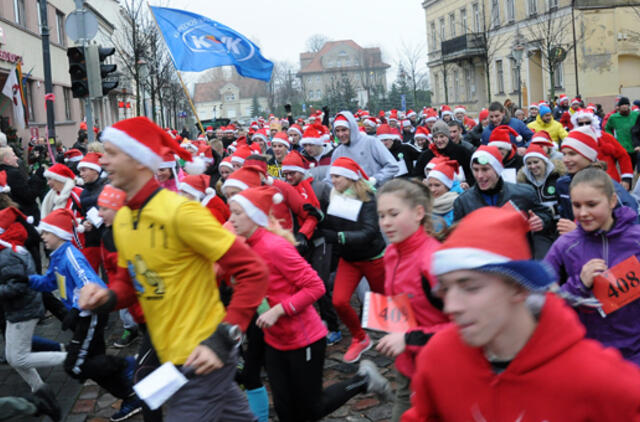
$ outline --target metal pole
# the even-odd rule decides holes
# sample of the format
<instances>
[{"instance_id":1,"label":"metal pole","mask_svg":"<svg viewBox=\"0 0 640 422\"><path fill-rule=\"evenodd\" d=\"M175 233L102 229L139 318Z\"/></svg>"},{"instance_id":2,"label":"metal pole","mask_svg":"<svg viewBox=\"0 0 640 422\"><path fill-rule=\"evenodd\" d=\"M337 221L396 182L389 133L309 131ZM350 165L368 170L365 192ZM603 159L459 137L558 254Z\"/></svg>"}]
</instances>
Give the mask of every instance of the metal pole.
<instances>
[{"instance_id":1,"label":"metal pole","mask_svg":"<svg viewBox=\"0 0 640 422\"><path fill-rule=\"evenodd\" d=\"M518 85L518 108L522 108L522 104L521 81L521 65L519 61L516 67L518 75L517 81Z\"/></svg>"},{"instance_id":2,"label":"metal pole","mask_svg":"<svg viewBox=\"0 0 640 422\"><path fill-rule=\"evenodd\" d=\"M49 34L47 15L47 0L39 0L40 13L41 17L41 33L43 56L43 64L45 88L45 94L53 93L51 70L51 68ZM48 139L49 144L55 143L56 134L55 133L55 123L54 104L53 100L47 97L46 104L47 119Z\"/></svg>"},{"instance_id":3,"label":"metal pole","mask_svg":"<svg viewBox=\"0 0 640 422\"><path fill-rule=\"evenodd\" d=\"M580 95L579 84L578 67L577 54L577 42L576 38L575 17L574 13L575 7L575 0L572 0L571 5L572 25L573 41L574 63L575 84L576 86L576 97Z\"/></svg>"},{"instance_id":4,"label":"metal pole","mask_svg":"<svg viewBox=\"0 0 640 422\"><path fill-rule=\"evenodd\" d=\"M87 138L88 142L94 141L93 120L92 105L92 101L91 97L86 97L88 98L83 99L85 110L85 115L87 127ZM82 19L80 32L83 38L81 39L84 52L86 60L86 51L85 49L87 45L86 34L86 29L84 25L84 20ZM75 0L76 10L82 10L84 6L84 0ZM41 14L46 14L46 12L41 12Z\"/></svg>"}]
</instances>

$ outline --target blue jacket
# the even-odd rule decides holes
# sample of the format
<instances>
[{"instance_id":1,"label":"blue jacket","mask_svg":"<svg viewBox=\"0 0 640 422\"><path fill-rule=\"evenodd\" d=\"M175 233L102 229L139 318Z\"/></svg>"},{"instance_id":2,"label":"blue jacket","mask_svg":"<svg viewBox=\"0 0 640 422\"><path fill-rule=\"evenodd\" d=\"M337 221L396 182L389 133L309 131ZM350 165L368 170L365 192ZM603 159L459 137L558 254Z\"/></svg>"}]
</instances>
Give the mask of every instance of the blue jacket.
<instances>
[{"instance_id":1,"label":"blue jacket","mask_svg":"<svg viewBox=\"0 0 640 422\"><path fill-rule=\"evenodd\" d=\"M106 285L94 271L82 253L68 241L66 241L54 251L50 254L50 262L47 271L44 275L30 275L29 280L31 287L36 290L50 292L58 289L62 301L68 309L73 308L80 309L78 305L78 298L79 290L87 283L92 282L106 288Z\"/></svg>"},{"instance_id":2,"label":"blue jacket","mask_svg":"<svg viewBox=\"0 0 640 422\"><path fill-rule=\"evenodd\" d=\"M567 174L557 179L556 184L556 189L558 197L558 213L561 218L565 218L573 221L574 217L571 202L569 188L573 175ZM622 206L626 206L632 209L636 214L636 221L637 223L638 204L631 194L627 190L614 180L612 180L618 201L618 207Z\"/></svg>"},{"instance_id":3,"label":"blue jacket","mask_svg":"<svg viewBox=\"0 0 640 422\"><path fill-rule=\"evenodd\" d=\"M533 132L520 120L515 118L511 118L508 123L503 121L502 125L503 124L507 124L515 130L522 137L522 141L517 141L513 135L510 134L511 142L516 144L517 147L522 147L527 146L533 135ZM484 145L488 144L491 132L497 127L490 123L483 131L482 136L482 144Z\"/></svg>"}]
</instances>

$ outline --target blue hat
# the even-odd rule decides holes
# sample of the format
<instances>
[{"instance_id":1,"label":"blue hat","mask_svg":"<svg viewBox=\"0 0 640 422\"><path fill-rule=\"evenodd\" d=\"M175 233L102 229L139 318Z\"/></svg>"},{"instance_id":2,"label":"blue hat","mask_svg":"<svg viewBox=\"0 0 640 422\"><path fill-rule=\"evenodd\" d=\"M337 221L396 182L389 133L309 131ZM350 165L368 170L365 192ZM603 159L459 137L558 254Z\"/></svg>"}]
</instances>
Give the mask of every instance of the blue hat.
<instances>
[{"instance_id":1,"label":"blue hat","mask_svg":"<svg viewBox=\"0 0 640 422\"><path fill-rule=\"evenodd\" d=\"M539 107L539 114L541 117L548 113L551 113L551 109L548 107L543 105Z\"/></svg>"}]
</instances>

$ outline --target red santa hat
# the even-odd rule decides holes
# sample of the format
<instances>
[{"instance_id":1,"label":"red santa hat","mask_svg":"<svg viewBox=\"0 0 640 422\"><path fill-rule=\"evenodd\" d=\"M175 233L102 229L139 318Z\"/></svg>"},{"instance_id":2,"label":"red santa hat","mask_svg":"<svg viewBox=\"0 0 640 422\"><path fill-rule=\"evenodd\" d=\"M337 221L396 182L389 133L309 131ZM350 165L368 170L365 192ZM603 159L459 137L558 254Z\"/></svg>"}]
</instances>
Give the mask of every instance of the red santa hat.
<instances>
[{"instance_id":1,"label":"red santa hat","mask_svg":"<svg viewBox=\"0 0 640 422\"><path fill-rule=\"evenodd\" d=\"M324 129L320 123L315 123L309 126L305 129L302 137L300 143L302 145L310 144L311 145L324 145L325 140L324 137Z\"/></svg>"},{"instance_id":2,"label":"red santa hat","mask_svg":"<svg viewBox=\"0 0 640 422\"><path fill-rule=\"evenodd\" d=\"M71 181L75 182L75 175L72 170L63 164L59 163L56 163L45 171L44 174L45 177L64 183Z\"/></svg>"},{"instance_id":3,"label":"red santa hat","mask_svg":"<svg viewBox=\"0 0 640 422\"><path fill-rule=\"evenodd\" d=\"M412 116L417 116L417 114L414 110L410 109L407 112L406 117L409 118L414 117Z\"/></svg>"},{"instance_id":4,"label":"red santa hat","mask_svg":"<svg viewBox=\"0 0 640 422\"><path fill-rule=\"evenodd\" d=\"M454 114L456 114L461 113L466 114L466 107L465 107L462 105L457 105L454 109Z\"/></svg>"},{"instance_id":5,"label":"red santa hat","mask_svg":"<svg viewBox=\"0 0 640 422\"><path fill-rule=\"evenodd\" d=\"M484 108L486 109L482 109L479 113L479 118L478 116L479 121L481 121L488 118L489 114L489 113L488 109Z\"/></svg>"},{"instance_id":6,"label":"red santa hat","mask_svg":"<svg viewBox=\"0 0 640 422\"><path fill-rule=\"evenodd\" d=\"M101 138L104 143L111 143L118 148L145 166L156 172L162 160L162 155L165 148L174 152L187 161L191 161L191 155L184 151L174 139L158 126L146 117L141 116L122 120L104 129Z\"/></svg>"},{"instance_id":7,"label":"red santa hat","mask_svg":"<svg viewBox=\"0 0 640 422\"><path fill-rule=\"evenodd\" d=\"M283 145L284 145L288 148L290 148L291 144L290 146L289 138L286 132L281 131L276 133L271 141L272 144L277 143Z\"/></svg>"},{"instance_id":8,"label":"red santa hat","mask_svg":"<svg viewBox=\"0 0 640 422\"><path fill-rule=\"evenodd\" d=\"M213 133L214 131L213 127L211 126L207 126L206 128L206 132L209 133Z\"/></svg>"},{"instance_id":9,"label":"red santa hat","mask_svg":"<svg viewBox=\"0 0 640 422\"><path fill-rule=\"evenodd\" d=\"M305 164L305 160L299 152L294 150L294 151L289 152L282 162L282 172L288 171L295 172L306 173Z\"/></svg>"},{"instance_id":10,"label":"red santa hat","mask_svg":"<svg viewBox=\"0 0 640 422\"><path fill-rule=\"evenodd\" d=\"M531 144L536 144L541 146L554 147L555 145L551 138L550 134L546 131L542 130L541 131L535 132L531 140Z\"/></svg>"},{"instance_id":11,"label":"red santa hat","mask_svg":"<svg viewBox=\"0 0 640 422\"><path fill-rule=\"evenodd\" d=\"M377 138L382 141L385 140L401 140L401 136L387 124L382 124L377 128L376 135Z\"/></svg>"},{"instance_id":12,"label":"red santa hat","mask_svg":"<svg viewBox=\"0 0 640 422\"><path fill-rule=\"evenodd\" d=\"M217 194L214 188L210 187L210 175L200 174L198 175L188 175L184 177L178 185L178 189L189 194L194 197L204 205L205 205Z\"/></svg>"},{"instance_id":13,"label":"red santa hat","mask_svg":"<svg viewBox=\"0 0 640 422\"><path fill-rule=\"evenodd\" d=\"M330 175L337 175L345 177L350 180L357 181L361 179L369 180L369 178L359 164L350 158L346 157L338 157L331 165L329 171Z\"/></svg>"},{"instance_id":14,"label":"red santa hat","mask_svg":"<svg viewBox=\"0 0 640 422\"><path fill-rule=\"evenodd\" d=\"M231 161L232 163L236 163L240 165L242 165L247 157L252 154L252 151L250 147L246 145L240 145L231 157Z\"/></svg>"},{"instance_id":15,"label":"red santa hat","mask_svg":"<svg viewBox=\"0 0 640 422\"><path fill-rule=\"evenodd\" d=\"M570 119L573 126L575 128L579 127L578 120L584 119L586 118L590 120L592 129L598 133L600 132L600 119L595 115L593 110L588 108L583 109L578 109L571 115Z\"/></svg>"},{"instance_id":16,"label":"red santa hat","mask_svg":"<svg viewBox=\"0 0 640 422\"><path fill-rule=\"evenodd\" d=\"M548 165L550 161L543 148L539 144L531 143L527 149L522 161L526 161L529 158L538 158L544 161Z\"/></svg>"},{"instance_id":17,"label":"red santa hat","mask_svg":"<svg viewBox=\"0 0 640 422\"><path fill-rule=\"evenodd\" d=\"M577 104L581 104L582 100L576 97L571 100L571 104L572 106Z\"/></svg>"},{"instance_id":18,"label":"red santa hat","mask_svg":"<svg viewBox=\"0 0 640 422\"><path fill-rule=\"evenodd\" d=\"M402 127L411 127L412 125L411 121L407 119L403 119L405 120L402 120Z\"/></svg>"},{"instance_id":19,"label":"red santa hat","mask_svg":"<svg viewBox=\"0 0 640 422\"><path fill-rule=\"evenodd\" d=\"M251 187L256 187L261 185L261 176L259 172L254 169L244 167L237 170L230 174L222 186L223 191L229 187L234 187L243 190L247 189Z\"/></svg>"},{"instance_id":20,"label":"red santa hat","mask_svg":"<svg viewBox=\"0 0 640 422\"><path fill-rule=\"evenodd\" d=\"M439 181L445 185L450 190L455 180L455 176L458 170L459 166L458 162L454 160L446 160L448 161L441 162L435 165L435 166L428 174L427 179L433 178Z\"/></svg>"},{"instance_id":21,"label":"red santa hat","mask_svg":"<svg viewBox=\"0 0 640 422\"><path fill-rule=\"evenodd\" d=\"M249 218L258 225L262 227L268 226L270 212L273 205L281 203L284 199L282 194L275 188L268 186L261 186L246 190L233 196L230 200L235 202L241 206Z\"/></svg>"},{"instance_id":22,"label":"red santa hat","mask_svg":"<svg viewBox=\"0 0 640 422\"><path fill-rule=\"evenodd\" d=\"M268 129L264 128L258 130L254 133L252 137L252 141L257 141L258 139L262 139L265 144L269 142L269 140Z\"/></svg>"},{"instance_id":23,"label":"red santa hat","mask_svg":"<svg viewBox=\"0 0 640 422\"><path fill-rule=\"evenodd\" d=\"M589 126L582 126L574 129L563 139L561 149L568 148L573 150L587 159L592 162L597 161L598 153L597 140L593 131Z\"/></svg>"},{"instance_id":24,"label":"red santa hat","mask_svg":"<svg viewBox=\"0 0 640 422\"><path fill-rule=\"evenodd\" d=\"M67 162L77 162L81 160L82 160L83 156L82 152L77 149L73 148L71 149L70 149L64 153L64 161Z\"/></svg>"},{"instance_id":25,"label":"red santa hat","mask_svg":"<svg viewBox=\"0 0 640 422\"><path fill-rule=\"evenodd\" d=\"M28 237L28 233L24 223L33 224L33 217L26 217L16 207L8 207L0 211L0 249L9 248L15 252L26 254L29 252L23 247Z\"/></svg>"},{"instance_id":26,"label":"red santa hat","mask_svg":"<svg viewBox=\"0 0 640 422\"><path fill-rule=\"evenodd\" d=\"M162 157L161 161L156 168L161 169L174 169L176 165L176 160L174 152L168 149L165 149L162 153Z\"/></svg>"},{"instance_id":27,"label":"red santa hat","mask_svg":"<svg viewBox=\"0 0 640 422\"><path fill-rule=\"evenodd\" d=\"M561 104L567 102L567 104L569 100L566 94L561 94L558 99L558 103Z\"/></svg>"},{"instance_id":28,"label":"red santa hat","mask_svg":"<svg viewBox=\"0 0 640 422\"><path fill-rule=\"evenodd\" d=\"M398 117L398 112L396 109L392 109L390 113L389 114L388 121L396 121L397 123Z\"/></svg>"},{"instance_id":29,"label":"red santa hat","mask_svg":"<svg viewBox=\"0 0 640 422\"><path fill-rule=\"evenodd\" d=\"M418 128L417 126L416 132L414 135L414 139L417 138L421 138L428 139L429 135L429 129L424 126L419 126Z\"/></svg>"},{"instance_id":30,"label":"red santa hat","mask_svg":"<svg viewBox=\"0 0 640 422\"><path fill-rule=\"evenodd\" d=\"M467 215L433 255L431 267L434 275L438 276L458 270L473 270L504 275L531 291L544 291L556 280L553 271L544 263L531 260L531 253L527 236L529 225L521 213L512 208L483 207Z\"/></svg>"},{"instance_id":31,"label":"red santa hat","mask_svg":"<svg viewBox=\"0 0 640 422\"><path fill-rule=\"evenodd\" d=\"M504 169L502 162L502 155L497 147L489 145L482 145L472 154L471 161L472 164L475 160L482 165L488 164L495 170L498 175L501 175Z\"/></svg>"},{"instance_id":32,"label":"red santa hat","mask_svg":"<svg viewBox=\"0 0 640 422\"><path fill-rule=\"evenodd\" d=\"M371 116L368 116L364 118L363 122L363 126L375 128L376 127L378 123L376 118Z\"/></svg>"},{"instance_id":33,"label":"red santa hat","mask_svg":"<svg viewBox=\"0 0 640 422\"><path fill-rule=\"evenodd\" d=\"M511 127L507 125L500 125L494 129L491 133L489 140L488 145L493 146L500 148L507 149L512 149L513 145L511 140L511 136L515 137L516 141L522 140L522 137Z\"/></svg>"},{"instance_id":34,"label":"red santa hat","mask_svg":"<svg viewBox=\"0 0 640 422\"><path fill-rule=\"evenodd\" d=\"M226 167L233 171L233 165L231 161L231 156L227 156L220 162L219 167L219 168L224 167Z\"/></svg>"},{"instance_id":35,"label":"red santa hat","mask_svg":"<svg viewBox=\"0 0 640 422\"><path fill-rule=\"evenodd\" d=\"M449 105L443 104L440 109L442 117L443 116L448 115L453 116L453 113Z\"/></svg>"},{"instance_id":36,"label":"red santa hat","mask_svg":"<svg viewBox=\"0 0 640 422\"><path fill-rule=\"evenodd\" d=\"M45 231L55 235L61 239L69 241L75 238L77 241L77 233L82 233L84 230L84 226L80 225L76 226L76 220L71 211L65 208L61 208L53 211L41 220L37 228L39 232Z\"/></svg>"},{"instance_id":37,"label":"red santa hat","mask_svg":"<svg viewBox=\"0 0 640 422\"><path fill-rule=\"evenodd\" d=\"M592 110L590 111L595 112L597 108L597 106L593 103L588 103L586 107L587 110Z\"/></svg>"},{"instance_id":38,"label":"red santa hat","mask_svg":"<svg viewBox=\"0 0 640 422\"><path fill-rule=\"evenodd\" d=\"M85 156L84 156L77 166L78 170L82 168L88 168L97 172L101 173L102 169L99 161L103 154L95 152L90 152Z\"/></svg>"},{"instance_id":39,"label":"red santa hat","mask_svg":"<svg viewBox=\"0 0 640 422\"><path fill-rule=\"evenodd\" d=\"M349 128L349 122L347 118L342 114L338 114L335 118L333 124L333 128L342 127Z\"/></svg>"},{"instance_id":40,"label":"red santa hat","mask_svg":"<svg viewBox=\"0 0 640 422\"><path fill-rule=\"evenodd\" d=\"M529 109L537 109L535 110L539 109L539 105L535 103L533 103L529 105Z\"/></svg>"},{"instance_id":41,"label":"red santa hat","mask_svg":"<svg viewBox=\"0 0 640 422\"><path fill-rule=\"evenodd\" d=\"M432 108L431 108L427 111L425 120L426 122L433 121L437 121L438 119L438 115L436 111Z\"/></svg>"},{"instance_id":42,"label":"red santa hat","mask_svg":"<svg viewBox=\"0 0 640 422\"><path fill-rule=\"evenodd\" d=\"M98 206L107 208L115 210L119 210L125 204L126 198L126 193L123 191L111 185L105 185L102 190L98 198L97 202Z\"/></svg>"},{"instance_id":43,"label":"red santa hat","mask_svg":"<svg viewBox=\"0 0 640 422\"><path fill-rule=\"evenodd\" d=\"M303 134L302 128L297 124L294 123L288 128L287 133L293 132L296 133L302 138Z\"/></svg>"},{"instance_id":44,"label":"red santa hat","mask_svg":"<svg viewBox=\"0 0 640 422\"><path fill-rule=\"evenodd\" d=\"M7 174L5 170L1 170L3 171L0 171L0 193L7 193L11 191L11 189L9 185L8 184L7 178Z\"/></svg>"},{"instance_id":45,"label":"red santa hat","mask_svg":"<svg viewBox=\"0 0 640 422\"><path fill-rule=\"evenodd\" d=\"M11 206L0 210L0 234L4 234L7 229L15 222L24 222L32 224L34 220L32 216L26 217L21 211L14 207ZM20 243L23 244L24 242Z\"/></svg>"}]
</instances>

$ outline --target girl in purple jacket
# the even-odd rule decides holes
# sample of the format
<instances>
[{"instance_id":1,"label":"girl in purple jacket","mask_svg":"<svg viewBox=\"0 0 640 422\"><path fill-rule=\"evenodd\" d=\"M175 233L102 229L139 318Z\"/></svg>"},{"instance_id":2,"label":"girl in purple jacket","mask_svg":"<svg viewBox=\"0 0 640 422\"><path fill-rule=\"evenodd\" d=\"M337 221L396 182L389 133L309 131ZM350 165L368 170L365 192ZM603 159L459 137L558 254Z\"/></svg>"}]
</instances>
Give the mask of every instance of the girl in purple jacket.
<instances>
[{"instance_id":1,"label":"girl in purple jacket","mask_svg":"<svg viewBox=\"0 0 640 422\"><path fill-rule=\"evenodd\" d=\"M633 210L625 206L615 208L618 204L613 184L610 177L603 170L588 168L576 173L570 185L570 195L574 215L578 224L578 228L561 236L554 242L545 259L555 270L562 284L562 290L576 296L586 298L593 296L594 277L633 255L640 257L640 226L635 224L636 215ZM600 341L603 345L617 348L626 359L640 365L640 301L636 300L607 315L594 309L581 306L576 308L578 314L587 331L587 337Z\"/></svg>"},{"instance_id":2,"label":"girl in purple jacket","mask_svg":"<svg viewBox=\"0 0 640 422\"><path fill-rule=\"evenodd\" d=\"M275 409L281 422L314 421L328 415L359 393L374 392L385 398L389 395L390 388L387 380L380 375L375 365L370 361L362 361L357 375L348 380L336 383L323 390L323 372L327 330L312 304L325 293L323 282L307 262L297 251L292 234L280 228L270 214L271 207L283 199L276 189L268 186L262 186L241 191L230 199L231 222L237 234L246 238L247 242L263 259L269 268L269 282L264 309L260 309L256 325L264 330L264 339L266 344L265 365L272 391Z\"/></svg>"}]
</instances>

